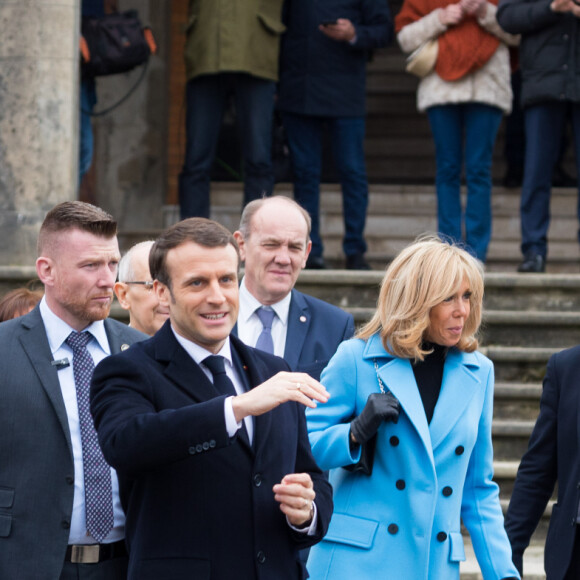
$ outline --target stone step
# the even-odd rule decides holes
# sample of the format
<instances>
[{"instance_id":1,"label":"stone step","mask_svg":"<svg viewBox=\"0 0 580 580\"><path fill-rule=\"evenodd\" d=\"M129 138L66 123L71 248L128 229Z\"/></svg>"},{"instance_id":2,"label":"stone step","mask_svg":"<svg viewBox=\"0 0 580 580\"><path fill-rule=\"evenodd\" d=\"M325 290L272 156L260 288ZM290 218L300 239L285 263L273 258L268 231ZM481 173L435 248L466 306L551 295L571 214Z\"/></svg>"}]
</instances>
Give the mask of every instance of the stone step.
<instances>
[{"instance_id":1,"label":"stone step","mask_svg":"<svg viewBox=\"0 0 580 580\"><path fill-rule=\"evenodd\" d=\"M522 420L535 422L539 413L542 388L541 383L496 382L494 392L494 420L520 421Z\"/></svg>"},{"instance_id":2,"label":"stone step","mask_svg":"<svg viewBox=\"0 0 580 580\"><path fill-rule=\"evenodd\" d=\"M580 312L580 274L526 274L487 272L485 276L485 287L484 310L519 311ZM383 275L381 271L352 272L344 270L332 270L320 271L306 270L301 272L297 284L299 290L318 297L342 308L375 308Z\"/></svg>"},{"instance_id":3,"label":"stone step","mask_svg":"<svg viewBox=\"0 0 580 580\"><path fill-rule=\"evenodd\" d=\"M370 188L369 208L365 233L368 246L367 258L373 267L380 270L404 247L423 233L437 231L436 200L433 186L372 184ZM493 217L493 234L488 253L488 269L495 271L514 271L521 260L520 246L519 191L496 187L492 195ZM549 254L547 268L549 272L580 272L580 250L577 243L576 189L554 189L551 206L552 218L549 236ZM325 256L332 267L343 268L342 239L343 233L342 198L339 185L333 183L321 185L321 228L325 245ZM212 217L233 231L238 228L242 200L241 185L237 183L220 183L213 183L212 198ZM154 237L160 232L123 232L121 243L124 248L144 236ZM179 219L178 206L164 206L164 224L169 225ZM276 186L276 193L292 195L292 184L282 183Z\"/></svg>"}]
</instances>

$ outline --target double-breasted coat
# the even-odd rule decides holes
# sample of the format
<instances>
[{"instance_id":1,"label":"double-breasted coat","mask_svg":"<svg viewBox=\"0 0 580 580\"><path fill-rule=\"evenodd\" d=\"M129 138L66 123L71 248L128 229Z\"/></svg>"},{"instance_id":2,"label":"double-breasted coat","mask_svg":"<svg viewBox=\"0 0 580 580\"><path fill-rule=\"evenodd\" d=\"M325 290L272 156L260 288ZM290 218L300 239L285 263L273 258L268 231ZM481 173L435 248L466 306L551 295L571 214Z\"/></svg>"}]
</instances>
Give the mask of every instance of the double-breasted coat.
<instances>
[{"instance_id":1,"label":"double-breasted coat","mask_svg":"<svg viewBox=\"0 0 580 580\"><path fill-rule=\"evenodd\" d=\"M384 348L378 334L366 341L353 339L342 344L322 374L321 381L331 393L329 403L307 411L309 434L314 456L321 468L331 470L330 476L334 489L334 512L328 532L322 542L311 550L308 567L312 580L352 578L403 578L407 580L448 579L459 578L459 562L465 559L461 520L469 531L484 580L519 576L511 560L511 550L504 528L497 487L493 480L491 432L494 376L492 363L479 352L466 353L450 348L445 363L441 389L432 420L428 425L410 361L393 357ZM400 402L401 409L398 423L384 422L378 430L372 476L341 468L359 461L360 453L351 451L349 444L349 422L361 412L370 394L380 392L379 380Z\"/></svg>"}]
</instances>

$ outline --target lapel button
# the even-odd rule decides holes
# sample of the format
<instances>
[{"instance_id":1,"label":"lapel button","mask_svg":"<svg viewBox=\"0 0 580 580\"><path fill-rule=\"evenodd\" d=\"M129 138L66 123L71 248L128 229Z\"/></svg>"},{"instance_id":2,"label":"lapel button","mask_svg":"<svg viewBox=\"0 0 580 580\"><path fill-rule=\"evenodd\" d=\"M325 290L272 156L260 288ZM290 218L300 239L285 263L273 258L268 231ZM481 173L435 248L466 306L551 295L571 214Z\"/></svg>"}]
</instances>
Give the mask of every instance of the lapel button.
<instances>
[{"instance_id":1,"label":"lapel button","mask_svg":"<svg viewBox=\"0 0 580 580\"><path fill-rule=\"evenodd\" d=\"M300 322L304 323L308 320L307 319L303 314L302 317L301 315L299 319L300 321Z\"/></svg>"}]
</instances>

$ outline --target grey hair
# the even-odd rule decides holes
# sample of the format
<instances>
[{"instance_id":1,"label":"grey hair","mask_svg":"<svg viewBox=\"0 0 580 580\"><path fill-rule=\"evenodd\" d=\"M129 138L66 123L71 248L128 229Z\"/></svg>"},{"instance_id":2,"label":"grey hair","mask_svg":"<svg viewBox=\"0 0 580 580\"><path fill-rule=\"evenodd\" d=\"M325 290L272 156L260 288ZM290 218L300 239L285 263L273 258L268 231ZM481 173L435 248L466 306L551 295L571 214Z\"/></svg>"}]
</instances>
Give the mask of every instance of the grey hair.
<instances>
[{"instance_id":1,"label":"grey hair","mask_svg":"<svg viewBox=\"0 0 580 580\"><path fill-rule=\"evenodd\" d=\"M131 247L120 260L118 268L118 278L119 282L125 282L123 283L134 281L135 275L134 261L133 259L136 252L142 248L146 247L150 250L154 243L152 240L147 240L136 244ZM148 259L146 263L148 264Z\"/></svg>"}]
</instances>

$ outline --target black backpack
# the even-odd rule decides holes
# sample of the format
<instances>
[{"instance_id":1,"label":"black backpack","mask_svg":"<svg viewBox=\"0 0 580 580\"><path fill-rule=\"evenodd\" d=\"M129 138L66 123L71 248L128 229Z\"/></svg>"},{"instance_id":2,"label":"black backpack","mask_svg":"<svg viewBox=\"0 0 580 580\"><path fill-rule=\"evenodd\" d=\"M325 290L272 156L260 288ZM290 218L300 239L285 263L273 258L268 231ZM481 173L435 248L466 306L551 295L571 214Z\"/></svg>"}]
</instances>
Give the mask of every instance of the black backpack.
<instances>
[{"instance_id":1,"label":"black backpack","mask_svg":"<svg viewBox=\"0 0 580 580\"><path fill-rule=\"evenodd\" d=\"M82 74L83 78L90 78L98 76L112 75L126 72L146 63L151 53L151 47L144 33L144 29L135 10L130 10L120 13L107 14L98 18L82 18L81 30L89 55L88 60L81 59Z\"/></svg>"}]
</instances>

